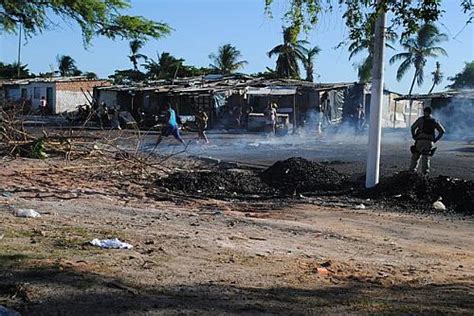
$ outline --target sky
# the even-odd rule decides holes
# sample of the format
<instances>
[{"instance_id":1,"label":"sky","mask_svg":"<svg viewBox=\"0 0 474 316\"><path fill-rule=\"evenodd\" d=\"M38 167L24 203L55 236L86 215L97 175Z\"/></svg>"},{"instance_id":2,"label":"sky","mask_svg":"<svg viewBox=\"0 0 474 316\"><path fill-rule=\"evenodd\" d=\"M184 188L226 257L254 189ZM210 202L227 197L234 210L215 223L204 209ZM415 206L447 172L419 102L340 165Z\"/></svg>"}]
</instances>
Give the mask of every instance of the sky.
<instances>
[{"instance_id":1,"label":"sky","mask_svg":"<svg viewBox=\"0 0 474 316\"><path fill-rule=\"evenodd\" d=\"M166 51L177 57L186 59L186 64L198 66L208 66L210 62L208 56L220 46L229 43L237 47L248 64L240 72L249 73L264 71L266 67L275 68L275 58L271 59L265 54L274 46L282 42L282 25L281 14L285 11L288 0L275 0L272 19L264 13L264 0L131 0L132 8L126 13L168 23L174 31L165 38L149 41L141 52L155 60L157 54ZM91 47L84 48L80 30L75 24L58 22L58 27L22 41L21 60L34 73L47 72L57 68L56 55L70 55L75 59L79 70L96 72L100 77L105 78L117 69L128 69L132 67L128 58L129 48L127 41L114 41L104 38L94 38ZM356 64L363 59L364 53L348 61L347 46L335 47L347 38L348 32L341 17L343 9L335 8L334 12L322 15L318 24L308 33L299 36L322 49L315 61L315 82L348 82L357 80ZM459 0L443 0L444 15L439 22L440 29L449 36L450 40L443 45L449 56L438 58L445 78L452 76L461 71L465 62L474 60L474 23L465 27L466 16L459 9ZM391 90L402 93L408 92L414 71L409 72L399 83L396 79L397 65L385 63L385 87ZM10 63L17 61L18 43L18 35L0 34L0 61ZM431 87L431 73L435 68L436 60L430 59L425 69L426 76L424 85L415 88L414 93L426 93ZM435 91L443 90L450 82L445 79ZM386 61L397 51L386 50Z\"/></svg>"}]
</instances>

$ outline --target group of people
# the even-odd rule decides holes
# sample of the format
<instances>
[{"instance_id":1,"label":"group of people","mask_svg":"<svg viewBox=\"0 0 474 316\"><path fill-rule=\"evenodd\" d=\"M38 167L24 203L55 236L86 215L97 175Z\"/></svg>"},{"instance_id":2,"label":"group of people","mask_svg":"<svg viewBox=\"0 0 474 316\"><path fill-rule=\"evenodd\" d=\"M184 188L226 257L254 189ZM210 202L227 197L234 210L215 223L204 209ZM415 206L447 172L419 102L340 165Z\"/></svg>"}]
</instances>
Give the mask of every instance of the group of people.
<instances>
[{"instance_id":1,"label":"group of people","mask_svg":"<svg viewBox=\"0 0 474 316\"><path fill-rule=\"evenodd\" d=\"M421 170L422 174L427 175L430 170L430 159L436 149L433 145L442 138L445 132L444 127L436 120L432 116L432 109L429 107L425 107L423 116L417 119L411 127L411 134L415 142L411 149L412 155L409 170L412 172L416 172L421 158ZM167 104L164 110L166 117L166 124L162 129L162 131L157 141L157 145L162 141L163 137L172 136L185 146L185 143L180 134L179 129L176 112ZM208 116L205 111L199 110L195 117L195 122L198 129L198 137L206 143L209 143L206 132L208 120ZM266 125L266 132L275 134L277 106L275 103L270 103L267 107L264 113ZM360 108L358 108L358 122L365 119Z\"/></svg>"}]
</instances>

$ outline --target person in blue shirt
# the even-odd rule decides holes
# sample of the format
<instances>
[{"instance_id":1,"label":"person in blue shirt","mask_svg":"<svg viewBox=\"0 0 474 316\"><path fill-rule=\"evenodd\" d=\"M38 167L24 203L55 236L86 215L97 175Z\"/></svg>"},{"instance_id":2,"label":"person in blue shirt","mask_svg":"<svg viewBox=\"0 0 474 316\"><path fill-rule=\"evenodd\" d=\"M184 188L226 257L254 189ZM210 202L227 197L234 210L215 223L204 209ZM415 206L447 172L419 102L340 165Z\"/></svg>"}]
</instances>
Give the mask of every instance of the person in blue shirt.
<instances>
[{"instance_id":1,"label":"person in blue shirt","mask_svg":"<svg viewBox=\"0 0 474 316\"><path fill-rule=\"evenodd\" d=\"M157 141L157 145L162 142L163 137L167 137L171 135L181 143L185 145L184 141L181 137L179 131L179 130L176 113L171 107L169 104L166 104L164 108L165 116L167 124L162 128L161 133Z\"/></svg>"}]
</instances>

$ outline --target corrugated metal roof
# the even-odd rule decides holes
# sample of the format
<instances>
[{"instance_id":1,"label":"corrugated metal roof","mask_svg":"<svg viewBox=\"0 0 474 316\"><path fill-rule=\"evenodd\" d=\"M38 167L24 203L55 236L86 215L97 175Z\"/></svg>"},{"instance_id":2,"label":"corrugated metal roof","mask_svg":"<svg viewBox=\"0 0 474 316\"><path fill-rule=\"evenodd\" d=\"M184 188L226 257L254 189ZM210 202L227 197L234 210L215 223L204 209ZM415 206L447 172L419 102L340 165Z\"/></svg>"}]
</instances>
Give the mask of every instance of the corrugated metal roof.
<instances>
[{"instance_id":1,"label":"corrugated metal roof","mask_svg":"<svg viewBox=\"0 0 474 316\"><path fill-rule=\"evenodd\" d=\"M41 78L38 77L36 78L15 79L2 81L3 85L26 85L32 83L39 83L72 82L80 82L85 81L89 82L98 81L103 82L107 80L101 79L88 79L87 77L83 76L73 76L71 77L61 77Z\"/></svg>"}]
</instances>

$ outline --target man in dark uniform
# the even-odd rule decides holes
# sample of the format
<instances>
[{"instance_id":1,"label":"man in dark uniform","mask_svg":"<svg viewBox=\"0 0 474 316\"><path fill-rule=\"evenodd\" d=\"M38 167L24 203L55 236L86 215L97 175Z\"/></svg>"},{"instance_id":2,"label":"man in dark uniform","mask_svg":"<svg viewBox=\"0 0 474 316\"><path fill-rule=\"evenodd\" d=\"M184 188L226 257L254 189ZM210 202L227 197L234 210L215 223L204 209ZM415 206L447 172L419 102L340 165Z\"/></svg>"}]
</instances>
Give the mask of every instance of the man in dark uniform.
<instances>
[{"instance_id":1,"label":"man in dark uniform","mask_svg":"<svg viewBox=\"0 0 474 316\"><path fill-rule=\"evenodd\" d=\"M421 156L421 170L424 175L428 174L430 170L430 159L434 151L433 144L440 140L445 132L445 130L443 126L430 115L432 111L430 107L425 107L423 116L417 119L411 127L411 133L415 143L411 148L412 156L409 171L416 172L420 158ZM436 130L438 133L436 136Z\"/></svg>"}]
</instances>

